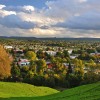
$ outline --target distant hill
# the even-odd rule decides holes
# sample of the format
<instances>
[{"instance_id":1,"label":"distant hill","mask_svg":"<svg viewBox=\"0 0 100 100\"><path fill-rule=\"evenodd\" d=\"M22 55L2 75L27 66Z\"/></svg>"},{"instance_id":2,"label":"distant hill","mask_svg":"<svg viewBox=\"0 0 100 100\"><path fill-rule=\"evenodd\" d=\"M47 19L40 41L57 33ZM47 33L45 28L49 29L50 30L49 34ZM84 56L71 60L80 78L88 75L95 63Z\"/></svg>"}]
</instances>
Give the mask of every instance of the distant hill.
<instances>
[{"instance_id":1,"label":"distant hill","mask_svg":"<svg viewBox=\"0 0 100 100\"><path fill-rule=\"evenodd\" d=\"M83 40L88 41L100 41L100 38L87 38L89 37L85 38L62 38L50 37L44 38L30 37L22 37L14 36L8 37L4 36L0 36L0 39L12 39L25 40L64 40L68 41L72 40L85 41Z\"/></svg>"},{"instance_id":2,"label":"distant hill","mask_svg":"<svg viewBox=\"0 0 100 100\"><path fill-rule=\"evenodd\" d=\"M80 86L75 88L69 89L62 92L59 92L55 90L48 88L40 87L42 88L38 87L35 87L31 85L26 84L14 83L2 83L1 81L0 86L0 96L3 98L0 98L0 100L100 100L100 82L92 84ZM40 96L41 95L46 95L48 96ZM33 97L35 96L39 96L41 97ZM53 95L48 95L46 94L51 94ZM57 93L56 94L52 94L53 93ZM9 97L11 98L6 98Z\"/></svg>"}]
</instances>

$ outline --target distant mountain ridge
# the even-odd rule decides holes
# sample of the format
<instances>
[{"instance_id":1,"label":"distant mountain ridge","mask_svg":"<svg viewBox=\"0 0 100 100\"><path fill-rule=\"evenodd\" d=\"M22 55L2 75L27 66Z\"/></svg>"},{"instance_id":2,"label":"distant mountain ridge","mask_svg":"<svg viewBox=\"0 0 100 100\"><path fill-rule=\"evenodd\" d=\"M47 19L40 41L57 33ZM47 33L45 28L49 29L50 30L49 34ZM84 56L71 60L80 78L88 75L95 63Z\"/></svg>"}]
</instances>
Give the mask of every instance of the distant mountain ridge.
<instances>
[{"instance_id":1,"label":"distant mountain ridge","mask_svg":"<svg viewBox=\"0 0 100 100\"><path fill-rule=\"evenodd\" d=\"M89 41L93 41L91 40L96 41L100 41L100 38L87 38L89 37L85 38L64 38L50 37L44 38L30 37L25 37L13 36L7 37L9 36L0 36L1 39L13 39L26 40L80 40L85 41L83 40Z\"/></svg>"}]
</instances>

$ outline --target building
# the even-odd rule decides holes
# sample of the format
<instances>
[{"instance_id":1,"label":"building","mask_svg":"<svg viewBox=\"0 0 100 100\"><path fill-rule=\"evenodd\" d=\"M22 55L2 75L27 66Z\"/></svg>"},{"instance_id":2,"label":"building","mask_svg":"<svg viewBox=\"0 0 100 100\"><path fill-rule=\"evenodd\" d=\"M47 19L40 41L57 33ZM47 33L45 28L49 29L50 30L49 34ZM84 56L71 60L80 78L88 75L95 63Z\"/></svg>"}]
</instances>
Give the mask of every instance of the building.
<instances>
[{"instance_id":1,"label":"building","mask_svg":"<svg viewBox=\"0 0 100 100\"><path fill-rule=\"evenodd\" d=\"M29 60L25 59L20 59L18 63L19 66L29 66L30 64Z\"/></svg>"},{"instance_id":2,"label":"building","mask_svg":"<svg viewBox=\"0 0 100 100\"><path fill-rule=\"evenodd\" d=\"M13 49L13 47L11 46L4 46L5 49Z\"/></svg>"},{"instance_id":3,"label":"building","mask_svg":"<svg viewBox=\"0 0 100 100\"><path fill-rule=\"evenodd\" d=\"M56 52L54 51L45 51L46 53L52 56L55 56L56 54Z\"/></svg>"}]
</instances>

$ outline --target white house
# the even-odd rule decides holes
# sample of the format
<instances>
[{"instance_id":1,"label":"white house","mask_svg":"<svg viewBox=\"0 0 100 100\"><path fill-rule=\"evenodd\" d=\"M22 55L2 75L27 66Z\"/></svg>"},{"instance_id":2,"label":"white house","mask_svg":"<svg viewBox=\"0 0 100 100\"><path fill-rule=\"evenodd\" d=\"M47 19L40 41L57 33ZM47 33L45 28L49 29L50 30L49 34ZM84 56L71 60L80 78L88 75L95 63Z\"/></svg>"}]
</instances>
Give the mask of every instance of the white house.
<instances>
[{"instance_id":1,"label":"white house","mask_svg":"<svg viewBox=\"0 0 100 100\"><path fill-rule=\"evenodd\" d=\"M78 56L73 56L75 55L69 57L72 59L74 59Z\"/></svg>"},{"instance_id":2,"label":"white house","mask_svg":"<svg viewBox=\"0 0 100 100\"><path fill-rule=\"evenodd\" d=\"M55 56L56 54L56 52L54 51L45 51L46 53L52 56Z\"/></svg>"},{"instance_id":3,"label":"white house","mask_svg":"<svg viewBox=\"0 0 100 100\"><path fill-rule=\"evenodd\" d=\"M5 49L12 49L14 47L10 46L4 46Z\"/></svg>"},{"instance_id":4,"label":"white house","mask_svg":"<svg viewBox=\"0 0 100 100\"><path fill-rule=\"evenodd\" d=\"M71 49L67 51L69 52L67 53L72 54L72 51L74 50Z\"/></svg>"},{"instance_id":5,"label":"white house","mask_svg":"<svg viewBox=\"0 0 100 100\"><path fill-rule=\"evenodd\" d=\"M18 63L19 66L28 66L30 64L29 60L25 59L20 59L20 61Z\"/></svg>"}]
</instances>

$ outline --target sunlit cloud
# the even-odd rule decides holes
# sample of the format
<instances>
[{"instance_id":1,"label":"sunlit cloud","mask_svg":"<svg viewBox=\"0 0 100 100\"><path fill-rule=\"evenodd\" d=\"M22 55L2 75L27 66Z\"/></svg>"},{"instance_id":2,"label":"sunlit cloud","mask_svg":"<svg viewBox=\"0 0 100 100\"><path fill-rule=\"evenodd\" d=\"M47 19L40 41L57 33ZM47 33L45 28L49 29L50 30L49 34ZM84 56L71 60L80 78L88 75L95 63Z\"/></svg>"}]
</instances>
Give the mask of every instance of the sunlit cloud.
<instances>
[{"instance_id":1,"label":"sunlit cloud","mask_svg":"<svg viewBox=\"0 0 100 100\"><path fill-rule=\"evenodd\" d=\"M40 8L33 6L35 5L30 5L26 3L25 5L17 5L17 6L1 4L0 7L0 35L13 36L27 36L46 37L97 37L95 38L99 37L100 39L100 22L99 24L100 16L100 1L98 0L54 0L50 1L47 1L45 2L45 6L40 9Z\"/></svg>"}]
</instances>

